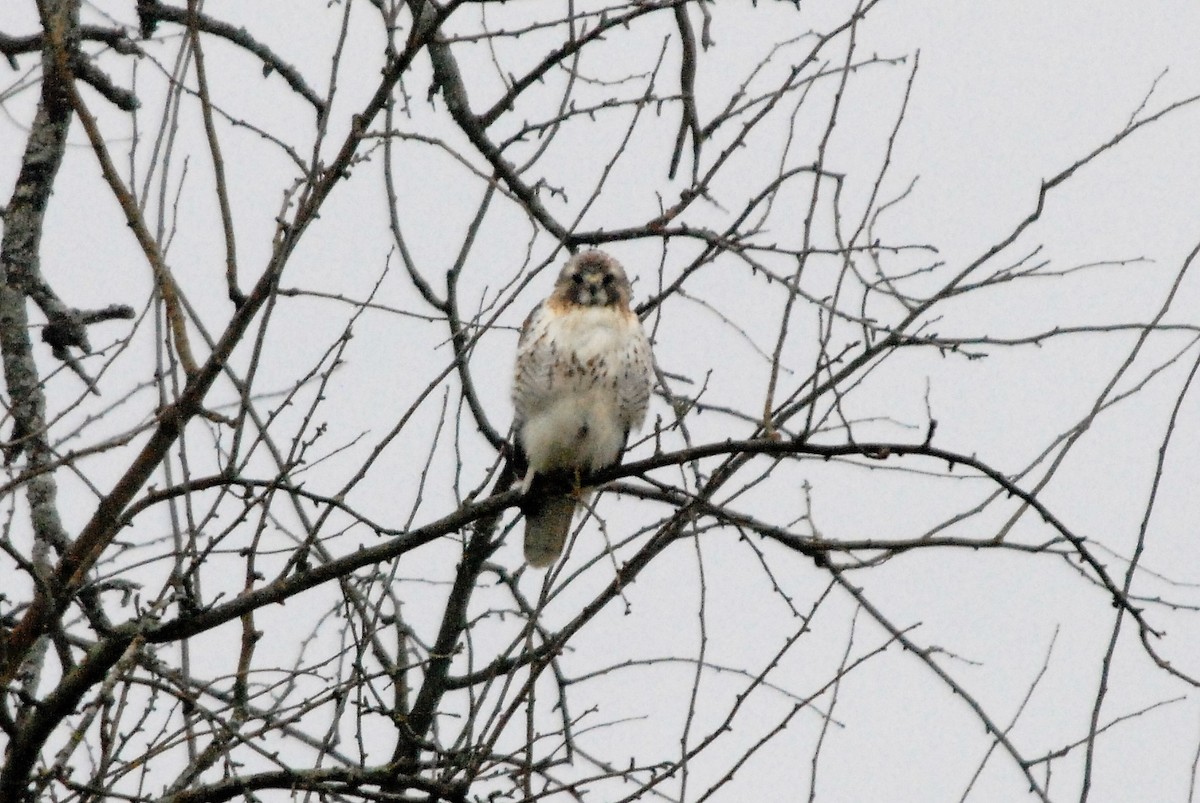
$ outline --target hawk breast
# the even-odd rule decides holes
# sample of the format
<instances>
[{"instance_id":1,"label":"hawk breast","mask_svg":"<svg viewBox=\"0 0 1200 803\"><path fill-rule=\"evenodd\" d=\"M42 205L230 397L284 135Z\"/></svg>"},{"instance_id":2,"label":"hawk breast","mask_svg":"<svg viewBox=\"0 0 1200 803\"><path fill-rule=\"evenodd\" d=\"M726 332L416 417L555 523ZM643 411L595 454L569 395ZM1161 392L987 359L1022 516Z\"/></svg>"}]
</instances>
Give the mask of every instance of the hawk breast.
<instances>
[{"instance_id":1,"label":"hawk breast","mask_svg":"<svg viewBox=\"0 0 1200 803\"><path fill-rule=\"evenodd\" d=\"M513 396L519 423L517 436L533 473L573 469L592 471L617 463L630 430L637 428L644 419L649 393L649 347L636 316L616 308L569 306L559 311L544 303L531 319L519 350Z\"/></svg>"}]
</instances>

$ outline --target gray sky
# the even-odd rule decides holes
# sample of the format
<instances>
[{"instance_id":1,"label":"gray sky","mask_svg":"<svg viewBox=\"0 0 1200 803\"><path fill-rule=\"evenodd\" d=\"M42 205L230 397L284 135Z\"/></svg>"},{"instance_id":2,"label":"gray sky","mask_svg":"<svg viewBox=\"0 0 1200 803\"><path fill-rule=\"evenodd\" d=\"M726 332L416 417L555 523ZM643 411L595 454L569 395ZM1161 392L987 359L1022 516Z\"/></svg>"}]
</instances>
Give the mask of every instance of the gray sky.
<instances>
[{"instance_id":1,"label":"gray sky","mask_svg":"<svg viewBox=\"0 0 1200 803\"><path fill-rule=\"evenodd\" d=\"M1117 135L1128 123L1200 92L1200 6L1183 2L936 3L899 0L879 6L861 30L858 54L895 62L867 64L853 74L825 167L846 174L843 226L863 214L918 50L919 67L879 199L910 194L880 219L876 234L884 243L937 247L897 254L891 266L961 268L986 251L1033 210L1040 184ZM1006 728L1031 758L1084 738L1114 615L1103 591L1062 561L1007 551L917 550L852 576L870 600L922 646ZM1156 313L1200 232L1193 199L1200 180L1200 107L1180 111L1087 165L1048 198L1044 216L1005 253L1049 260L1056 271L1107 261L1120 264L979 291L949 302L927 326L941 335L1020 337L1057 327L1146 322ZM979 457L1006 474L1021 472L1063 431L1082 419L1134 345L1136 331L1065 338L996 352L982 361L912 349L879 369L852 403L860 438L920 443L928 412L939 421L935 445ZM631 658L696 655L701 643L710 664L761 671L799 626L753 552L728 531L674 545L625 592L630 612L617 605L589 625L565 660L574 673ZM991 744L977 718L921 663L895 644L846 676L820 756L815 799L826 801L957 801ZM918 459L874 465L811 462L734 500L734 507L783 525L811 513L795 530L844 540L915 538L994 491L977 477L948 481L920 475L943 467ZM1136 396L1102 413L1039 497L1121 576L1141 526L1161 437L1195 349ZM1098 739L1091 801L1188 800L1200 730L1196 691L1153 668L1126 621L1101 723L1182 698L1115 726ZM710 402L759 410L780 311L770 292L728 264L687 286L705 305L676 299L651 318L660 368L700 384L710 371ZM364 315L321 413L330 422L329 449L366 433L363 443L312 471L313 482L334 487L449 359L443 327L410 316ZM43 263L47 274L77 306L145 302L151 281L78 129L53 200ZM884 644L887 635L842 592L836 591L768 680L778 688L751 695L722 744L695 764L688 799L730 770L730 762L830 679L848 647L851 660ZM465 308L506 309L476 350L472 368L492 423L504 431L512 414L507 396L516 325L553 282L546 270L515 298L506 286L530 250L535 264L550 252L514 206L497 202L461 282ZM360 179L340 186L282 283L364 298L383 271L391 249L377 146ZM596 721L621 721L590 736L616 762L675 754L695 669L684 663L601 677L578 687L577 711L597 703ZM482 186L451 156L429 144L398 143L398 212L414 257L440 285L482 196ZM1185 399L1147 535L1144 568L1133 592L1196 605L1196 404ZM223 255L197 120L185 117L189 177L182 190L168 259L201 317L217 332L228 313L217 271ZM697 98L702 123L763 56L764 43L801 35L794 9L765 1L712 7L715 47L701 56L697 81L722 92ZM269 255L271 224L296 167L252 134L225 131L241 260L251 278ZM295 11L295 4L213 2L207 11L264 35L322 91L340 9ZM742 768L716 801L805 799L822 718L808 707ZM213 46L208 64L223 107L274 134L309 142L313 111L295 98L280 103L279 76L263 78L251 58ZM352 499L367 516L402 527L418 497L412 455L425 455L439 420L440 390L382 455ZM669 149L639 151L618 163L581 227L613 229L642 222L683 185L664 176ZM282 388L330 344L345 325L345 312L302 298L282 307L268 343L259 389ZM630 120L624 111L567 131L541 163L570 199L546 203L572 221ZM349 111L364 104L381 66L379 33L362 22L345 53L331 130L344 132ZM699 249L693 244L624 243L609 249L629 267L639 299L656 289L660 259L668 280ZM1186 672L1200 675L1200 629L1191 615L1154 606L1153 619L1168 631L1161 655ZM716 726L748 682L742 674L714 671L703 676L692 744ZM713 195L730 203L776 164L785 132L751 144ZM763 557L803 612L829 583L825 572L767 545ZM5 99L0 131L0 186L12 186L33 91ZM1023 800L1028 785L1007 756L992 755L968 800ZM442 447L414 518L418 524L451 511L457 455ZM548 623L563 624L612 574L611 564L599 560L543 613ZM427 66L408 84L413 118L397 117L401 130L439 135L474 159L460 134L422 127L442 105L426 103ZM607 535L615 541L667 514L661 507L606 497ZM396 571L403 577L445 581L455 566L457 545L439 542ZM1129 389L1188 342L1189 334L1156 336L1116 387ZM586 65L598 77L652 67L666 27L610 62ZM811 366L816 325L805 319L784 349L792 385ZM942 533L973 538L993 536L1018 507L1010 500ZM422 310L394 257L377 299L404 311ZM1055 763L1050 799L1077 800L1082 750ZM696 443L749 435L724 418L702 414L689 423ZM781 242L796 240L800 193L782 198L769 223ZM467 437L463 491L480 482L494 455ZM1192 322L1200 286L1189 278L1164 322ZM34 24L25 3L0 9L0 31L27 31ZM1027 513L1008 537L1036 544L1052 534ZM92 512L88 492L75 486L64 513L75 527ZM795 153L820 132L823 116L800 113ZM541 56L535 36L500 54L507 64ZM465 68L487 69L492 55L478 44L459 51ZM96 4L84 13L94 22L102 11L129 22L131 2ZM262 613L263 626L285 629L302 605ZM111 142L130 141L128 119L104 115ZM493 76L473 84L478 112L500 88ZM716 226L728 210L699 203L691 220ZM538 3L508 4L493 13L537 17ZM521 561L515 537L495 558L514 567ZM148 94L162 89L154 67L141 65ZM813 282L833 282L832 264L815 263ZM674 111L645 123L652 131L677 125ZM417 595L408 613L421 623L426 603ZM154 97L140 135L153 130ZM479 634L500 645L509 632ZM670 417L661 398L650 414ZM540 575L521 581L535 595Z\"/></svg>"}]
</instances>

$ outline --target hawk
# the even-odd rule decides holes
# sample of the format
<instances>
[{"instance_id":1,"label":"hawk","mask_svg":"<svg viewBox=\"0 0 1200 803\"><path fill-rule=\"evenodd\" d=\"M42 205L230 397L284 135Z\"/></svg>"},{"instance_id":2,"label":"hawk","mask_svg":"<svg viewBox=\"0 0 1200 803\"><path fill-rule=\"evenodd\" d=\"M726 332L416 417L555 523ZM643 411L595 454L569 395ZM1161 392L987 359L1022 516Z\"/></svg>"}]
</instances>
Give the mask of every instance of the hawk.
<instances>
[{"instance_id":1,"label":"hawk","mask_svg":"<svg viewBox=\"0 0 1200 803\"><path fill-rule=\"evenodd\" d=\"M585 494L584 481L591 473L618 463L631 431L638 429L645 419L652 383L652 358L650 344L636 314L630 308L631 286L622 267L614 258L598 250L588 250L567 260L550 295L531 312L520 333L513 386L515 448L514 471L523 475L524 551L527 562L534 567L549 567L561 553L577 506Z\"/></svg>"}]
</instances>

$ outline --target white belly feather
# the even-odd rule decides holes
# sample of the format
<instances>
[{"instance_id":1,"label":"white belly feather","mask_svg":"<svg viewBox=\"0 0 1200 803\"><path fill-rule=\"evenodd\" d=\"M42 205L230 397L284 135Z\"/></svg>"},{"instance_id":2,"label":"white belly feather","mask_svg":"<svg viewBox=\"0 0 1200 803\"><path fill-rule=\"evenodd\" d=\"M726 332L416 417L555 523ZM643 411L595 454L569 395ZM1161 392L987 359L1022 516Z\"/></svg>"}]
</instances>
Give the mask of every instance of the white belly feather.
<instances>
[{"instance_id":1,"label":"white belly feather","mask_svg":"<svg viewBox=\"0 0 1200 803\"><path fill-rule=\"evenodd\" d=\"M553 399L525 422L521 435L521 442L526 452L531 470L537 474L555 470L577 468L591 470L615 463L624 444L625 432L618 420L615 396L611 388L598 388L582 394L563 394Z\"/></svg>"},{"instance_id":2,"label":"white belly feather","mask_svg":"<svg viewBox=\"0 0 1200 803\"><path fill-rule=\"evenodd\" d=\"M583 308L564 315L539 315L523 346L514 399L522 425L518 436L529 462L530 474L567 469L595 470L617 462L628 432L641 424L645 414L649 381L649 346L639 324L612 308Z\"/></svg>"}]
</instances>

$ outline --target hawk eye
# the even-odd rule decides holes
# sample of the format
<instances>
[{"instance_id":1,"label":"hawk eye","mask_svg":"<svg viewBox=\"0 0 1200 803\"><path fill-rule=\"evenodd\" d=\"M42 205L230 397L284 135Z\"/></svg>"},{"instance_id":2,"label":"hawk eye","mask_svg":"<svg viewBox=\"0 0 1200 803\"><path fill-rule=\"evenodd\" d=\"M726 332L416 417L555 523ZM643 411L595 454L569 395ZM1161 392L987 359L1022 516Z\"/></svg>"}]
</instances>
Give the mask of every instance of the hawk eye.
<instances>
[{"instance_id":1,"label":"hawk eye","mask_svg":"<svg viewBox=\"0 0 1200 803\"><path fill-rule=\"evenodd\" d=\"M574 284L579 285L583 284L584 280L582 274L578 273L574 273L571 278Z\"/></svg>"},{"instance_id":2,"label":"hawk eye","mask_svg":"<svg viewBox=\"0 0 1200 803\"><path fill-rule=\"evenodd\" d=\"M602 284L605 286L610 286L613 284L614 278L612 274L604 273L602 280Z\"/></svg>"}]
</instances>

